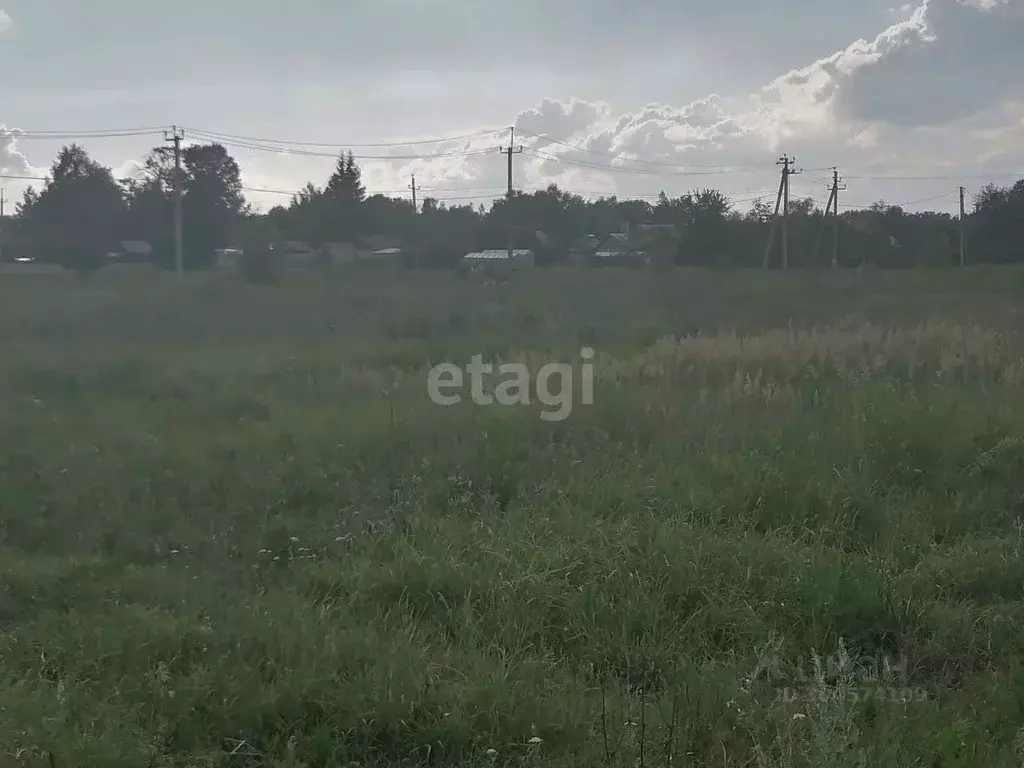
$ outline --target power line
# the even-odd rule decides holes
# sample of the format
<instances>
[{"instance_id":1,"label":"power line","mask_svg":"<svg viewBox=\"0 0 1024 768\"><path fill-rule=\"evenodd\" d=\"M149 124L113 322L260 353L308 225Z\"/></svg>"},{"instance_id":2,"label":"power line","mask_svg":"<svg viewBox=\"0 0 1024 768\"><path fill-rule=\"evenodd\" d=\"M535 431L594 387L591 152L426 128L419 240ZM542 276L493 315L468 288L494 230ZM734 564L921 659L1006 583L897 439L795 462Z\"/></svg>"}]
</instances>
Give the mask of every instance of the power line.
<instances>
[{"instance_id":1,"label":"power line","mask_svg":"<svg viewBox=\"0 0 1024 768\"><path fill-rule=\"evenodd\" d=\"M253 143L231 140L224 140L217 137L209 137L198 133L193 134L201 139L212 140L234 148L288 155L334 159L338 157L339 152L327 152L289 147ZM455 157L465 157L489 154L494 150L487 148L485 149L449 151L430 154L388 155L365 155L353 154L353 159L366 160L394 161L399 160L425 160Z\"/></svg>"},{"instance_id":2,"label":"power line","mask_svg":"<svg viewBox=\"0 0 1024 768\"><path fill-rule=\"evenodd\" d=\"M20 175L0 174L0 179L22 180L35 181L48 181L47 177Z\"/></svg>"},{"instance_id":3,"label":"power line","mask_svg":"<svg viewBox=\"0 0 1024 768\"><path fill-rule=\"evenodd\" d=\"M498 187L449 187L443 188L427 186L422 186L417 179L417 191L429 193L436 192L487 192L504 193L505 189ZM274 188L266 188L242 185L243 190L270 194L289 195L297 195L305 189L290 190ZM408 189L397 188L384 190L367 190L367 196L386 195L403 195Z\"/></svg>"},{"instance_id":4,"label":"power line","mask_svg":"<svg viewBox=\"0 0 1024 768\"><path fill-rule=\"evenodd\" d=\"M353 142L339 143L332 143L301 141L284 141L222 133L193 128L188 128L189 132L194 134L221 138L227 140L238 141L250 143L294 146L344 149L353 148L379 148L413 146L417 146L455 141L460 141L497 135L498 131L494 129L473 134L398 142L359 143Z\"/></svg>"},{"instance_id":5,"label":"power line","mask_svg":"<svg viewBox=\"0 0 1024 768\"><path fill-rule=\"evenodd\" d=\"M736 167L722 167L717 170L683 171L668 172L651 169L625 168L567 158L561 155L549 154L526 148L525 152L530 156L541 159L548 160L567 165L616 173L621 173L631 175L642 175L662 177L709 176L743 172L749 172L742 168Z\"/></svg>"},{"instance_id":6,"label":"power line","mask_svg":"<svg viewBox=\"0 0 1024 768\"><path fill-rule=\"evenodd\" d=\"M849 175L845 177L851 179L875 181L933 181L944 180L948 181L969 178L983 179L994 178L1020 178L1024 173L993 172L984 174L955 174L920 176L897 176Z\"/></svg>"},{"instance_id":7,"label":"power line","mask_svg":"<svg viewBox=\"0 0 1024 768\"><path fill-rule=\"evenodd\" d=\"M894 207L903 207L912 206L945 198L958 193L955 191L948 191L940 194L916 200L890 203L883 201L887 206ZM849 209L864 210L869 209L874 203L869 204L840 204L840 207Z\"/></svg>"},{"instance_id":8,"label":"power line","mask_svg":"<svg viewBox=\"0 0 1024 768\"><path fill-rule=\"evenodd\" d=\"M143 136L160 134L166 129L163 127L145 127L143 128L119 129L105 129L86 131L47 131L15 129L11 131L12 137L17 140L48 140L52 141L61 140L114 138Z\"/></svg>"}]
</instances>

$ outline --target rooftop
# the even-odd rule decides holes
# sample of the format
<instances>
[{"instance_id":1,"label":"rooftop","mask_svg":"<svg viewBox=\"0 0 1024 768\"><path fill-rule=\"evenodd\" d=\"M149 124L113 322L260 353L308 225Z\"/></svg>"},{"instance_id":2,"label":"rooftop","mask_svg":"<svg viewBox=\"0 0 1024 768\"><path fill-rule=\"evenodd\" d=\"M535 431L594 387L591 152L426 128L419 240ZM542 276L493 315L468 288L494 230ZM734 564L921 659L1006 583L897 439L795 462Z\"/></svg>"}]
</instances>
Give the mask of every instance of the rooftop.
<instances>
[{"instance_id":1,"label":"rooftop","mask_svg":"<svg viewBox=\"0 0 1024 768\"><path fill-rule=\"evenodd\" d=\"M466 254L464 258L474 260L506 260L510 257L508 249L490 249ZM532 255L532 251L525 249L514 249L512 252L513 258Z\"/></svg>"}]
</instances>

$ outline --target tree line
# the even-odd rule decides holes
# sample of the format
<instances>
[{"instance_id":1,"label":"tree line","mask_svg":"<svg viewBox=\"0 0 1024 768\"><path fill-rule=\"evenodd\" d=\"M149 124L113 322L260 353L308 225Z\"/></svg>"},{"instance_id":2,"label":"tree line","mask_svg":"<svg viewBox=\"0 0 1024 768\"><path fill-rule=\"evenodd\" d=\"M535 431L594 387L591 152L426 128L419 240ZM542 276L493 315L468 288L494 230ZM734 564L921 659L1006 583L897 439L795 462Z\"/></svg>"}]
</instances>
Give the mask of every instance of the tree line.
<instances>
[{"instance_id":1,"label":"tree line","mask_svg":"<svg viewBox=\"0 0 1024 768\"><path fill-rule=\"evenodd\" d=\"M758 200L742 212L719 190L703 189L673 198L663 193L655 202L610 196L589 200L553 186L532 193L516 192L489 205L449 205L427 196L417 211L409 200L366 193L360 168L351 153L342 153L323 187L309 183L285 205L255 214L245 200L238 164L220 143L190 145L182 150L182 175L185 267L195 270L212 266L218 249L271 241L303 241L314 247L381 234L402 240L421 266L452 267L467 251L511 246L533 249L542 263L563 261L583 236L602 239L640 224L672 224L679 233L672 246L677 264L712 267L760 267L774 212L765 200ZM77 144L62 148L40 190L28 188L4 234L6 258L19 254L86 272L99 268L122 241L137 240L151 244L155 262L172 267L174 254L172 202L175 179L174 155L169 147L155 147L143 162L141 179L119 180ZM865 209L844 211L834 223L812 199L792 200L788 220L789 266L797 269L831 265L831 227L838 226L839 266L873 265L888 268L953 265L959 262L960 222L948 213L907 211L881 201ZM1007 188L988 184L977 196L965 222L971 263L1010 263L1024 260L1024 178ZM774 267L780 262L777 249L770 260Z\"/></svg>"}]
</instances>

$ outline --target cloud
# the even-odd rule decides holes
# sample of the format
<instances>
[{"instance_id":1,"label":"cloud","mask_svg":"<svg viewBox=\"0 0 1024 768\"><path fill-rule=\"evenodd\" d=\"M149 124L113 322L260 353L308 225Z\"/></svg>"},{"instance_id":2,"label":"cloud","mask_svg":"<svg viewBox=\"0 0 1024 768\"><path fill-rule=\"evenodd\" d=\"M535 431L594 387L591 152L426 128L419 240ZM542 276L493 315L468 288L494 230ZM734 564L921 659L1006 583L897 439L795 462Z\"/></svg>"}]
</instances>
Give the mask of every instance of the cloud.
<instances>
[{"instance_id":1,"label":"cloud","mask_svg":"<svg viewBox=\"0 0 1024 768\"><path fill-rule=\"evenodd\" d=\"M588 128L598 121L607 117L610 113L610 106L605 102L592 103L574 98L565 103L548 98L533 108L520 113L515 120L516 129L530 134L546 136L556 141L563 141L573 137L578 132Z\"/></svg>"},{"instance_id":2,"label":"cloud","mask_svg":"<svg viewBox=\"0 0 1024 768\"><path fill-rule=\"evenodd\" d=\"M776 80L770 87L780 93L798 93L806 102L828 104L837 120L879 122L908 127L938 125L970 116L981 110L1024 96L1024 84L1017 73L1024 67L1024 11L1020 0L927 0L907 20L894 24L871 41L858 40L848 48Z\"/></svg>"},{"instance_id":3,"label":"cloud","mask_svg":"<svg viewBox=\"0 0 1024 768\"><path fill-rule=\"evenodd\" d=\"M571 189L648 195L662 188L671 194L706 185L733 191L771 188L777 175L775 159L782 152L796 153L803 167L821 169L793 181L818 194L828 167L834 164L862 177L855 186L859 202L928 196L920 181L905 177L902 186L878 175L932 175L1005 171L1007 162L1024 162L1020 141L1024 108L1024 61L1022 0L925 0L917 7L900 9L904 16L870 40L861 40L807 65L782 74L751 94L732 100L712 94L678 107L654 103L635 111L616 114L603 102L544 100L515 118L527 151L517 162L517 184L528 188L554 181ZM378 165L372 175L381 183L406 175L415 165L421 179L433 177L468 187L502 189L505 167L495 152L465 157ZM953 184L937 179L929 189L942 191ZM554 139L541 142L526 132ZM471 147L450 145L453 151Z\"/></svg>"},{"instance_id":4,"label":"cloud","mask_svg":"<svg viewBox=\"0 0 1024 768\"><path fill-rule=\"evenodd\" d=\"M0 173L12 175L35 175L36 171L29 162L27 157L21 152L18 143L18 139L22 132L17 129L10 129L0 123Z\"/></svg>"},{"instance_id":5,"label":"cloud","mask_svg":"<svg viewBox=\"0 0 1024 768\"><path fill-rule=\"evenodd\" d=\"M14 25L13 20L9 14L1 8L0 11L0 33L9 31Z\"/></svg>"}]
</instances>

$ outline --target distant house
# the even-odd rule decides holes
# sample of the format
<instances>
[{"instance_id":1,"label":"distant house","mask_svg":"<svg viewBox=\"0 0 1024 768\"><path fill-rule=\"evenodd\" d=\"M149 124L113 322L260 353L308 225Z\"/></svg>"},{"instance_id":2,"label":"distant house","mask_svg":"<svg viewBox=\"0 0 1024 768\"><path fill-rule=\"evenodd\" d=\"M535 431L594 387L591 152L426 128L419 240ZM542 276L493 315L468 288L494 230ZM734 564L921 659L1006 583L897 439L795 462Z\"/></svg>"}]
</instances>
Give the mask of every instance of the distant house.
<instances>
[{"instance_id":1,"label":"distant house","mask_svg":"<svg viewBox=\"0 0 1024 768\"><path fill-rule=\"evenodd\" d=\"M327 262L334 265L351 264L357 260L358 256L358 250L356 244L349 242L327 242L322 247L322 254Z\"/></svg>"},{"instance_id":2,"label":"distant house","mask_svg":"<svg viewBox=\"0 0 1024 768\"><path fill-rule=\"evenodd\" d=\"M596 249L592 255L592 263L599 265L640 265L648 263L648 254L641 246L630 239L629 235L622 233L611 233Z\"/></svg>"},{"instance_id":3,"label":"distant house","mask_svg":"<svg viewBox=\"0 0 1024 768\"><path fill-rule=\"evenodd\" d=\"M108 258L114 261L125 263L137 263L152 262L153 256L153 248L149 242L137 240L127 240L119 242L117 250L108 253Z\"/></svg>"},{"instance_id":4,"label":"distant house","mask_svg":"<svg viewBox=\"0 0 1024 768\"><path fill-rule=\"evenodd\" d=\"M148 272L157 268L153 258L153 248L148 242L136 240L126 240L119 243L116 250L108 252L106 261L102 266L104 274L131 274L139 272Z\"/></svg>"},{"instance_id":5,"label":"distant house","mask_svg":"<svg viewBox=\"0 0 1024 768\"><path fill-rule=\"evenodd\" d=\"M533 251L528 249L513 249L510 256L509 249L491 249L468 253L463 257L462 263L471 269L488 270L505 270L523 267L530 267L535 265L535 255Z\"/></svg>"},{"instance_id":6,"label":"distant house","mask_svg":"<svg viewBox=\"0 0 1024 768\"><path fill-rule=\"evenodd\" d=\"M681 238L679 231L673 225L639 225L632 228L627 225L622 233L612 233L596 247L591 258L592 263L600 264L631 265L671 264L675 261Z\"/></svg>"},{"instance_id":7,"label":"distant house","mask_svg":"<svg viewBox=\"0 0 1024 768\"><path fill-rule=\"evenodd\" d=\"M240 265L241 258L243 255L243 250L239 248L228 247L215 250L215 264L217 269L232 270L237 269Z\"/></svg>"},{"instance_id":8,"label":"distant house","mask_svg":"<svg viewBox=\"0 0 1024 768\"><path fill-rule=\"evenodd\" d=\"M355 244L357 261L368 265L397 266L409 262L413 256L412 250L406 242L397 236L389 235L371 235L358 238Z\"/></svg>"},{"instance_id":9,"label":"distant house","mask_svg":"<svg viewBox=\"0 0 1024 768\"><path fill-rule=\"evenodd\" d=\"M314 248L304 241L284 241L280 243L272 245L271 249L280 255L281 261L284 268L298 270L315 268L323 265L323 257L322 252Z\"/></svg>"},{"instance_id":10,"label":"distant house","mask_svg":"<svg viewBox=\"0 0 1024 768\"><path fill-rule=\"evenodd\" d=\"M363 250L368 251L407 250L407 244L398 236L383 234L376 234L357 238L357 245Z\"/></svg>"},{"instance_id":11,"label":"distant house","mask_svg":"<svg viewBox=\"0 0 1024 768\"><path fill-rule=\"evenodd\" d=\"M595 235L589 234L574 241L569 248L569 259L572 264L583 265L593 262L595 255L602 243Z\"/></svg>"}]
</instances>

